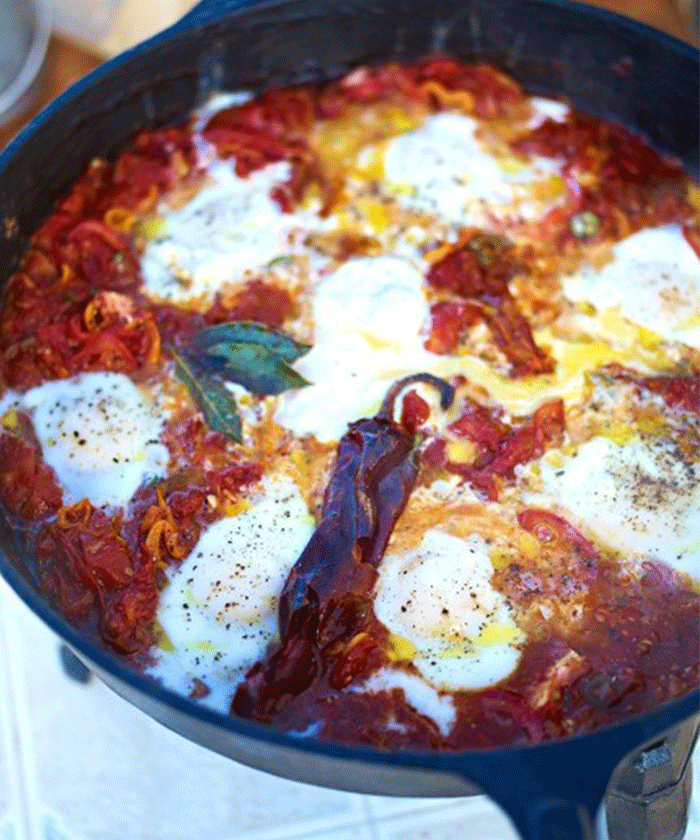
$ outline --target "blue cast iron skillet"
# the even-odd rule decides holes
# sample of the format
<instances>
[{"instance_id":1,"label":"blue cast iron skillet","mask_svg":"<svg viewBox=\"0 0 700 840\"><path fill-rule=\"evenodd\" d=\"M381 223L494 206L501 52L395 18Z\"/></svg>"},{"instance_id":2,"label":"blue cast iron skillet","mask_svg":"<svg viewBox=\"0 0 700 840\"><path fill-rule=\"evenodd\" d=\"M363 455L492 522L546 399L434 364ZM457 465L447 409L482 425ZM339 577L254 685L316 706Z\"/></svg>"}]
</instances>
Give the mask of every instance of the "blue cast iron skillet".
<instances>
[{"instance_id":1,"label":"blue cast iron skillet","mask_svg":"<svg viewBox=\"0 0 700 840\"><path fill-rule=\"evenodd\" d=\"M486 60L516 77L528 90L563 95L583 110L618 121L646 137L657 148L678 157L691 172L698 167L698 53L694 49L658 31L607 12L563 0L449 0L413 3L408 0L269 0L265 2L205 0L174 27L105 64L60 96L30 123L0 157L0 278L6 278L16 265L29 236L94 155L114 155L141 128L177 122L218 88L252 89L332 78L359 64L397 59L409 61L437 50L465 60ZM504 808L526 840L593 840L596 814L615 766L631 751L699 712L698 690L623 722L585 735L535 746L449 753L382 751L298 738L252 723L218 714L162 688L76 631L37 592L30 558L24 557L8 526L0 516L0 573L25 603L117 693L171 729L204 746L259 769L309 783L367 793L407 796L461 796L483 791Z\"/></svg>"}]
</instances>

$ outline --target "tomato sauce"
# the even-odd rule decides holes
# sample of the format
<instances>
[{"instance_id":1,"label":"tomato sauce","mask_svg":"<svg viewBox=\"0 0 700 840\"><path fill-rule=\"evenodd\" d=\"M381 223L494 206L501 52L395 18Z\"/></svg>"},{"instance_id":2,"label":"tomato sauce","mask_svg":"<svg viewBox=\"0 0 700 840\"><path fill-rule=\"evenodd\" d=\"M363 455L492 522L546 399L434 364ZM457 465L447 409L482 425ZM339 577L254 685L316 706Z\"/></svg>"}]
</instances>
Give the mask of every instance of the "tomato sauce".
<instances>
[{"instance_id":1,"label":"tomato sauce","mask_svg":"<svg viewBox=\"0 0 700 840\"><path fill-rule=\"evenodd\" d=\"M379 564L415 488L458 479L478 505L492 511L510 495L524 469L567 440L574 414L563 398L549 397L521 414L511 415L494 399L481 398L464 377L421 374L406 379L398 419L392 415L395 387L376 416L356 420L341 440L324 485L305 488L316 531L280 593L279 635L232 693L232 713L300 734L393 748L457 749L532 743L591 730L680 695L698 685L700 600L687 581L661 564L644 559L636 575L559 513L529 503L503 525L535 545L534 557L494 564L493 584L518 614L528 636L512 674L485 689L452 691L456 721L448 732L411 705L401 689L363 690L376 670L396 663L388 629L377 619L372 600ZM308 317L308 303L271 269L254 272L205 303L182 306L148 296L143 289L144 223L173 190L196 191L205 176L189 127L142 132L114 162L95 160L33 236L20 268L9 280L0 317L0 376L5 387L22 390L87 371L126 373L137 383L158 383L179 406L171 411L161 433L170 458L168 475L142 487L123 510L101 510L86 499L64 507L58 477L46 463L28 417L5 415L0 433L0 501L36 558L36 575L43 594L77 626L143 668L158 641L157 605L171 569L184 561L205 529L259 486L271 465L330 457L328 444L314 446L276 425L262 398L256 398L261 428L239 442L212 428L171 376L176 353L185 353L195 336L214 326L240 321L280 331ZM516 83L491 67L432 57L408 66L363 67L330 84L271 91L210 116L197 141L210 144L242 179L273 162L288 161L292 175L270 195L286 215L316 197L323 219L345 200L345 188L312 143L313 130L357 108L392 103L412 117L456 108L495 132L511 119L522 131L500 137L501 147L525 160L537 155L560 161L564 196L534 224L511 230L461 225L447 239L443 228L421 246L430 316L421 340L431 354L457 356L473 331L484 329L512 384L558 372L552 348L535 337L531 300L524 303L513 282L524 276L547 281L557 258L576 256L584 245L608 245L643 227L674 221L697 252L698 244L687 180L681 168L620 127L575 113L522 130L528 99ZM683 372L649 376L612 363L601 371L642 396L658 396L674 418L700 414L700 363L693 356ZM343 230L320 252L334 264L374 251L375 234ZM453 414L441 429L431 425L431 407L418 385L436 388L445 411L457 391ZM534 268L540 248L550 247L552 263ZM535 248L522 247L522 231L537 232ZM462 461L454 453L456 442L474 453ZM192 696L205 699L209 690L200 680ZM401 660L406 674L419 675L415 664ZM374 182L374 210L385 211Z\"/></svg>"}]
</instances>

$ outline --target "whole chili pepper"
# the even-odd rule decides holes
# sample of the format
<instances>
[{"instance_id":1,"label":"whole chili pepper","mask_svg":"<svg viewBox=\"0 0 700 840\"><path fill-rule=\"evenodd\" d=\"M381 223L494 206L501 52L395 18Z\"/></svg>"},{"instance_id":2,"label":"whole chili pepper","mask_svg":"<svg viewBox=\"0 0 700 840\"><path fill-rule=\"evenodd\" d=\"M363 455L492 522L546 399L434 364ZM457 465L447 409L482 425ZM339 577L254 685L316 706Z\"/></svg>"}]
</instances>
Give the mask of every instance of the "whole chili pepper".
<instances>
[{"instance_id":1,"label":"whole chili pepper","mask_svg":"<svg viewBox=\"0 0 700 840\"><path fill-rule=\"evenodd\" d=\"M407 502L418 472L415 457L415 435L393 419L395 401L403 389L415 382L425 382L439 389L443 409L450 406L455 390L447 383L429 374L415 374L392 385L376 417L355 421L339 443L335 467L327 486L319 525L290 572L279 601L280 642L272 647L264 660L254 665L234 695L232 713L268 721L293 697L305 691L317 677L331 672L345 647L337 643L379 625L373 613L370 595L377 577L377 570L392 531Z\"/></svg>"}]
</instances>

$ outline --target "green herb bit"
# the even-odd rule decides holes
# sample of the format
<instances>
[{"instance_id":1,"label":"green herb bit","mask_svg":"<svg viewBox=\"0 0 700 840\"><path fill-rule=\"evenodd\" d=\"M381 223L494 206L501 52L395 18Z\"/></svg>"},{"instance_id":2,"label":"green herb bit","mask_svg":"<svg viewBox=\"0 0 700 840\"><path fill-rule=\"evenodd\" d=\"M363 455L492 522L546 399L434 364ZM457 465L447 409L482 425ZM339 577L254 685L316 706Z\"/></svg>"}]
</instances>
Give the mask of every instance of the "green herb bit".
<instances>
[{"instance_id":1,"label":"green herb bit","mask_svg":"<svg viewBox=\"0 0 700 840\"><path fill-rule=\"evenodd\" d=\"M187 360L195 369L241 385L253 393L264 395L277 395L291 389L306 387L309 383L290 365L310 350L310 346L299 342L287 335L255 322L228 322L204 329L190 340L186 353Z\"/></svg>"},{"instance_id":2,"label":"green herb bit","mask_svg":"<svg viewBox=\"0 0 700 840\"><path fill-rule=\"evenodd\" d=\"M573 235L580 239L589 239L594 237L597 233L600 226L600 222L598 216L591 211L584 211L570 218L569 226Z\"/></svg>"},{"instance_id":3,"label":"green herb bit","mask_svg":"<svg viewBox=\"0 0 700 840\"><path fill-rule=\"evenodd\" d=\"M205 356L197 358L197 364L209 371L227 380L241 385L251 392L263 395L278 395L288 390L301 388L310 384L280 356L262 345L238 343L220 343L210 347Z\"/></svg>"},{"instance_id":4,"label":"green herb bit","mask_svg":"<svg viewBox=\"0 0 700 840\"><path fill-rule=\"evenodd\" d=\"M189 361L173 351L173 356L176 366L176 374L186 386L192 398L202 412L207 423L211 429L240 443L242 442L242 425L236 402L234 397L220 380L200 371L195 372Z\"/></svg>"},{"instance_id":5,"label":"green herb bit","mask_svg":"<svg viewBox=\"0 0 700 840\"><path fill-rule=\"evenodd\" d=\"M190 349L197 351L209 351L212 346L224 343L260 345L284 361L290 363L295 361L305 354L311 349L310 345L298 342L289 336L258 323L241 321L223 323L204 329L192 338L190 342Z\"/></svg>"}]
</instances>

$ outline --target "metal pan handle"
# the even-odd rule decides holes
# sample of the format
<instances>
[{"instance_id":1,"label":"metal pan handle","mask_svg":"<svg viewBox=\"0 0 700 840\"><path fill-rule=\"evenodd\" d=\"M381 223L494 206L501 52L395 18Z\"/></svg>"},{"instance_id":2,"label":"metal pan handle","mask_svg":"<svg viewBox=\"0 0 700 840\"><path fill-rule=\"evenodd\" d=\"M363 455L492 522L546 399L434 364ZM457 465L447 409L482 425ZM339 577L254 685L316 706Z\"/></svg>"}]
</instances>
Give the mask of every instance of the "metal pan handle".
<instances>
[{"instance_id":1,"label":"metal pan handle","mask_svg":"<svg viewBox=\"0 0 700 840\"><path fill-rule=\"evenodd\" d=\"M594 825L595 817L591 816L586 807L580 803L556 799L534 801L524 813L510 813L524 840L598 840Z\"/></svg>"},{"instance_id":2,"label":"metal pan handle","mask_svg":"<svg viewBox=\"0 0 700 840\"><path fill-rule=\"evenodd\" d=\"M617 822L629 820L629 802L638 800L642 805L647 799L681 792L684 770L695 740L698 723L698 694L694 692L616 727L600 730L570 739L543 743L535 746L452 755L446 761L450 769L476 785L509 815L524 840L597 840L596 826L603 825L597 818L608 788L624 798L628 808L616 811ZM661 766L659 745L663 742L669 747L666 765ZM630 827L634 833L625 836L658 836ZM647 777L642 773L647 764L655 770ZM637 813L636 822L640 827L644 821Z\"/></svg>"},{"instance_id":3,"label":"metal pan handle","mask_svg":"<svg viewBox=\"0 0 700 840\"><path fill-rule=\"evenodd\" d=\"M453 756L453 767L474 783L506 812L524 840L596 840L596 819L615 768L634 745L620 742L602 746L596 737L565 742L548 742L535 747L515 748L473 756Z\"/></svg>"}]
</instances>

